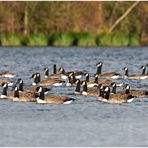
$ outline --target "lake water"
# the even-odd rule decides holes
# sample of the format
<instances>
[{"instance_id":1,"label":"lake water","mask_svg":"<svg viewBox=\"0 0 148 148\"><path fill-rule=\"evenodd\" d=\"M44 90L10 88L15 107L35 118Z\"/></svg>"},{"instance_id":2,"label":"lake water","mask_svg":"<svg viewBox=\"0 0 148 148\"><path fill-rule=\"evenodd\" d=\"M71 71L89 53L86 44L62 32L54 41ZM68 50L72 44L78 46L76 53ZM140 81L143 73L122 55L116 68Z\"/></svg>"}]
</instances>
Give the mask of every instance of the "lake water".
<instances>
[{"instance_id":1,"label":"lake water","mask_svg":"<svg viewBox=\"0 0 148 148\"><path fill-rule=\"evenodd\" d=\"M0 100L0 146L76 146L148 146L148 98L140 99L128 104L102 104L98 102L96 97L82 96L75 96L71 94L74 92L75 87L54 87L50 93L56 93L62 95L71 96L77 100L73 103L68 105L41 105L34 103L23 103L13 102L6 100ZM143 47L111 48L107 47L101 48L83 48L73 47L69 48L37 47L32 48L30 47L8 47L4 48L0 47L0 71L5 70L9 70L17 75L14 79L14 83L18 78L23 78L26 87L30 85L33 80L29 78L34 72L39 72L44 76L43 68L48 66L51 74L52 72L52 65L57 63L57 67L63 66L67 71L74 70L80 70L87 71L95 74L96 70L95 64L101 60L103 63L102 72L106 72L117 71L123 75L124 73L122 69L125 65L129 67L129 73L141 73L140 65L148 63L148 47ZM148 89L148 79L146 80L126 80L125 83L129 83L133 89Z\"/></svg>"}]
</instances>

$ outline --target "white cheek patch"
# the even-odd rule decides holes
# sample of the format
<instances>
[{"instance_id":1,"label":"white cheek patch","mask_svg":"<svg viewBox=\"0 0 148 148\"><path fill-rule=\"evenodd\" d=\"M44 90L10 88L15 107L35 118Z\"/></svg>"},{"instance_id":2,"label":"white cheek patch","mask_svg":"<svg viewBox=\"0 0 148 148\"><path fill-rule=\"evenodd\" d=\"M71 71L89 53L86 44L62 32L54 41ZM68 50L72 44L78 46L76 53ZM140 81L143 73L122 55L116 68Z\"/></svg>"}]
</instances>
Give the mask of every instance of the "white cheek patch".
<instances>
[{"instance_id":1,"label":"white cheek patch","mask_svg":"<svg viewBox=\"0 0 148 148\"><path fill-rule=\"evenodd\" d=\"M106 86L105 91L108 91L110 89L107 87Z\"/></svg>"},{"instance_id":2,"label":"white cheek patch","mask_svg":"<svg viewBox=\"0 0 148 148\"><path fill-rule=\"evenodd\" d=\"M42 87L40 87L38 92L40 92L38 93L42 92Z\"/></svg>"},{"instance_id":3,"label":"white cheek patch","mask_svg":"<svg viewBox=\"0 0 148 148\"><path fill-rule=\"evenodd\" d=\"M7 84L5 82L4 87L7 87Z\"/></svg>"},{"instance_id":4,"label":"white cheek patch","mask_svg":"<svg viewBox=\"0 0 148 148\"><path fill-rule=\"evenodd\" d=\"M128 84L127 89L130 89L130 86Z\"/></svg>"},{"instance_id":5,"label":"white cheek patch","mask_svg":"<svg viewBox=\"0 0 148 148\"><path fill-rule=\"evenodd\" d=\"M17 89L19 88L15 87L15 91L19 90Z\"/></svg>"}]
</instances>

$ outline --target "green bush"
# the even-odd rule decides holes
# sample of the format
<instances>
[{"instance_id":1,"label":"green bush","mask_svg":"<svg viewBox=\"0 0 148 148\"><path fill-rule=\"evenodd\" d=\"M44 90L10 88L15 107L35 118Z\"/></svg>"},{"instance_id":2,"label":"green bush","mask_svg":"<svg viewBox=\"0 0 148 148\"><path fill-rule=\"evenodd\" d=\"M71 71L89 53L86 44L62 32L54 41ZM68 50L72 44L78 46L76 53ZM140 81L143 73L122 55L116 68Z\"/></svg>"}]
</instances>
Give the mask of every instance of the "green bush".
<instances>
[{"instance_id":1,"label":"green bush","mask_svg":"<svg viewBox=\"0 0 148 148\"><path fill-rule=\"evenodd\" d=\"M97 36L94 36L89 33L74 33L68 32L70 33L54 33L56 34L45 36L47 35L41 34L33 34L25 36L12 33L0 35L0 45L3 46L23 46L21 45L28 46L49 46L47 45L54 46L138 46L140 45L139 38L138 34L134 34L126 35L118 33L105 33L107 32L102 33Z\"/></svg>"},{"instance_id":2,"label":"green bush","mask_svg":"<svg viewBox=\"0 0 148 148\"><path fill-rule=\"evenodd\" d=\"M75 34L75 43L74 44L78 46L96 46L96 37L88 33L79 33Z\"/></svg>"},{"instance_id":3,"label":"green bush","mask_svg":"<svg viewBox=\"0 0 148 148\"><path fill-rule=\"evenodd\" d=\"M129 36L129 46L139 46L140 45L139 36L136 34L132 34L130 35Z\"/></svg>"},{"instance_id":4,"label":"green bush","mask_svg":"<svg viewBox=\"0 0 148 148\"><path fill-rule=\"evenodd\" d=\"M48 44L48 37L43 34L34 34L30 35L26 36L26 37L23 42L24 45L31 46L47 46Z\"/></svg>"},{"instance_id":5,"label":"green bush","mask_svg":"<svg viewBox=\"0 0 148 148\"><path fill-rule=\"evenodd\" d=\"M50 44L51 42L51 45L56 46L72 46L73 44L74 38L72 34L70 33L57 33L53 35L50 40L51 40Z\"/></svg>"},{"instance_id":6,"label":"green bush","mask_svg":"<svg viewBox=\"0 0 148 148\"><path fill-rule=\"evenodd\" d=\"M112 34L102 33L101 34L97 36L96 41L97 45L100 46L112 46Z\"/></svg>"},{"instance_id":7,"label":"green bush","mask_svg":"<svg viewBox=\"0 0 148 148\"><path fill-rule=\"evenodd\" d=\"M22 44L22 38L24 38L20 35L15 34L11 33L12 34L4 34L0 36L0 41L2 46L21 46Z\"/></svg>"},{"instance_id":8,"label":"green bush","mask_svg":"<svg viewBox=\"0 0 148 148\"><path fill-rule=\"evenodd\" d=\"M129 36L128 35L120 34L113 34L112 37L112 46L128 46L129 44Z\"/></svg>"}]
</instances>

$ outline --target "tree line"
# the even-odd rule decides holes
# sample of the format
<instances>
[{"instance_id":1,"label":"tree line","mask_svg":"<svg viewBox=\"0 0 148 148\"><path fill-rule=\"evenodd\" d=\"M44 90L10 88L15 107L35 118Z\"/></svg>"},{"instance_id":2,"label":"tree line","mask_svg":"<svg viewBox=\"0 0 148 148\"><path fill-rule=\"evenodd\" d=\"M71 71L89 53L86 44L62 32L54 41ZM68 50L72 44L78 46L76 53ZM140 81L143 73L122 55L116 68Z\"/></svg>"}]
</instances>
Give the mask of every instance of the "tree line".
<instances>
[{"instance_id":1,"label":"tree line","mask_svg":"<svg viewBox=\"0 0 148 148\"><path fill-rule=\"evenodd\" d=\"M64 36L68 34L75 34L75 37L73 37L73 45L79 38L76 37L76 32L78 34L82 33L81 37L82 36L90 34L90 36L97 36L96 41L99 35L105 36L113 36L117 34L116 38L124 36L128 36L128 38L131 36L136 36L139 41L140 45L148 45L148 29L147 25L148 19L148 4L146 1L137 3L137 5L116 25L114 25L118 20L121 16L124 16L125 12L130 9L134 2L130 1L113 1L109 2L92 1L80 2L74 1L69 2L67 1L63 2L59 1L13 1L0 1L0 27L1 43L7 39L5 35L12 34L16 34L20 36L25 36L25 41L21 39L21 42L29 43L26 41L29 37L26 38L26 36L37 34L43 34L48 37L53 36L47 41L49 45L49 43L53 41L53 38L58 34L64 33Z\"/></svg>"}]
</instances>

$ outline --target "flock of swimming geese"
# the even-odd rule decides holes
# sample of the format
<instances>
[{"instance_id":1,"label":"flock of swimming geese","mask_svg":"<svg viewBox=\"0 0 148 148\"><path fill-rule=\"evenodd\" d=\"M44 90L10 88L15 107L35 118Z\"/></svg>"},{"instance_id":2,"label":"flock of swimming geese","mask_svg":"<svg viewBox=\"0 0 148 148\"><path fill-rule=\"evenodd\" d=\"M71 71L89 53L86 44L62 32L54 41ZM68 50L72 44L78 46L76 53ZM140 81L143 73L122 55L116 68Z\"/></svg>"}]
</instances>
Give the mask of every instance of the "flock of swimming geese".
<instances>
[{"instance_id":1,"label":"flock of swimming geese","mask_svg":"<svg viewBox=\"0 0 148 148\"><path fill-rule=\"evenodd\" d=\"M49 91L52 91L52 87L56 86L71 87L75 87L74 95L80 95L95 96L99 102L112 103L125 103L132 102L134 98L139 97L147 97L148 95L148 91L144 90L131 90L129 85L119 82L112 81L113 79L117 79L123 76L116 72L104 73L101 72L102 68L102 62L100 62L96 64L96 68L97 70L95 74L90 74L85 72L77 71L71 71L67 72L63 69L65 68L60 67L57 74L57 68L55 63L53 66L53 74L49 74L49 70L48 67L44 68L45 74L45 79L41 80L41 76L39 72L32 74L31 78L34 79L33 84L29 87L24 89L24 83L22 79L20 77L14 85L13 82L9 80L0 80L0 83L2 87L2 92L0 96L1 99L8 99L13 101L26 102L35 102L43 104L68 104L76 100L67 96L61 96L57 94L53 95L47 95ZM131 75L128 74L128 68L124 67L125 74L123 77L125 79L147 79L148 77L148 70L146 71L148 64L141 66L142 72L141 74L137 74ZM0 72L0 77L4 77L11 78L15 77L15 75L7 71L3 72ZM123 87L123 91L116 91L117 87ZM8 87L12 87L13 88L11 92L6 92L8 91Z\"/></svg>"}]
</instances>

